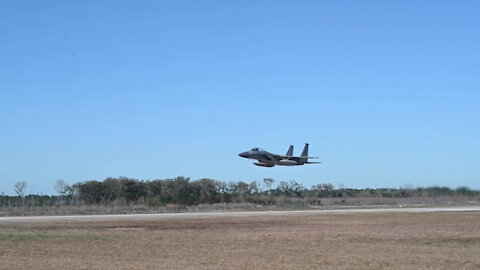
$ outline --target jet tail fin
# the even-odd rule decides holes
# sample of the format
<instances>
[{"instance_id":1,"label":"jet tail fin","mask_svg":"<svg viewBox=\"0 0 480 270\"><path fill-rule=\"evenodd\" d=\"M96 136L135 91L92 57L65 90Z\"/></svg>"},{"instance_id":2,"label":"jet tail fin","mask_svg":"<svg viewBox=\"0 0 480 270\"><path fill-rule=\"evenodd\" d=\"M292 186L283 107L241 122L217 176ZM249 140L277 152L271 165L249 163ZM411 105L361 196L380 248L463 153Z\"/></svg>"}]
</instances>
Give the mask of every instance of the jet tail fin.
<instances>
[{"instance_id":1,"label":"jet tail fin","mask_svg":"<svg viewBox=\"0 0 480 270\"><path fill-rule=\"evenodd\" d=\"M305 143L305 146L302 152L301 157L306 157L304 158L308 157L308 152L309 144L307 143Z\"/></svg>"},{"instance_id":2,"label":"jet tail fin","mask_svg":"<svg viewBox=\"0 0 480 270\"><path fill-rule=\"evenodd\" d=\"M293 145L290 145L290 146L285 156L293 156Z\"/></svg>"}]
</instances>

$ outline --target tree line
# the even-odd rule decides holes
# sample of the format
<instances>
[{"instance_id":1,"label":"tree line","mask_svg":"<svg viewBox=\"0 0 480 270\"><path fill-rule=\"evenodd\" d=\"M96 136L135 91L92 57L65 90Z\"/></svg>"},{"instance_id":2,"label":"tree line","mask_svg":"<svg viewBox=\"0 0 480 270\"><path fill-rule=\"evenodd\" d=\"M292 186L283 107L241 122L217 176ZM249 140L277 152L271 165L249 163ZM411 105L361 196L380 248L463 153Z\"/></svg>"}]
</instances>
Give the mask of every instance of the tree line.
<instances>
[{"instance_id":1,"label":"tree line","mask_svg":"<svg viewBox=\"0 0 480 270\"><path fill-rule=\"evenodd\" d=\"M342 186L336 188L330 183L323 183L307 188L295 180L287 181L280 181L276 183L274 179L266 178L261 181L254 181L249 183L242 181L224 182L206 178L193 181L188 178L182 176L170 179L142 180L124 177L115 178L109 177L102 181L92 180L80 182L70 185L61 180L56 181L55 188L59 195L25 195L26 182L15 183L14 190L17 196L0 195L0 206L4 207L13 206L41 206L64 205L130 205L163 206L171 204L180 205L191 205L225 203L251 203L265 205L270 205L290 199L306 199L313 204L320 202L322 198L399 198L422 197L457 196L469 197L480 196L480 191L462 187L454 189L447 187L403 188L368 188L362 189L346 188Z\"/></svg>"}]
</instances>

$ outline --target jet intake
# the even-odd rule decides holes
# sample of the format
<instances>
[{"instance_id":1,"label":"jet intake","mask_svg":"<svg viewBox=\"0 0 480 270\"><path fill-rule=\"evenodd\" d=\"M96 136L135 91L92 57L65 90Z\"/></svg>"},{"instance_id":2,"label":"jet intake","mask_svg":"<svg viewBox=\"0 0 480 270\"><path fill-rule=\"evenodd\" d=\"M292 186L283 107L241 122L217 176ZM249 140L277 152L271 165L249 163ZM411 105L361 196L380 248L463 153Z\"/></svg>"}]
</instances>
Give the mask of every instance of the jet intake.
<instances>
[{"instance_id":1,"label":"jet intake","mask_svg":"<svg viewBox=\"0 0 480 270\"><path fill-rule=\"evenodd\" d=\"M265 163L261 162L254 162L253 164L257 166L266 167L274 167L274 164Z\"/></svg>"}]
</instances>

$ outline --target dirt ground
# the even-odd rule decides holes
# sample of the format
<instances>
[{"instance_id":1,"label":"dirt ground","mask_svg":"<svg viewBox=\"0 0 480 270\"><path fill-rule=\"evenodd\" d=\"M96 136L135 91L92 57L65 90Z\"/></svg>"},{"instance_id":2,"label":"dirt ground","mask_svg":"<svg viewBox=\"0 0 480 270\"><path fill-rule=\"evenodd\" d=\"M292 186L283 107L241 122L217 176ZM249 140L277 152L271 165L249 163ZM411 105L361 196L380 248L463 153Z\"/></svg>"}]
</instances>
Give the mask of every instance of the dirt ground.
<instances>
[{"instance_id":1,"label":"dirt ground","mask_svg":"<svg viewBox=\"0 0 480 270\"><path fill-rule=\"evenodd\" d=\"M326 215L229 217L185 219L131 220L91 222L56 222L0 224L0 269L480 269L480 212L446 212L442 213L373 213Z\"/></svg>"}]
</instances>

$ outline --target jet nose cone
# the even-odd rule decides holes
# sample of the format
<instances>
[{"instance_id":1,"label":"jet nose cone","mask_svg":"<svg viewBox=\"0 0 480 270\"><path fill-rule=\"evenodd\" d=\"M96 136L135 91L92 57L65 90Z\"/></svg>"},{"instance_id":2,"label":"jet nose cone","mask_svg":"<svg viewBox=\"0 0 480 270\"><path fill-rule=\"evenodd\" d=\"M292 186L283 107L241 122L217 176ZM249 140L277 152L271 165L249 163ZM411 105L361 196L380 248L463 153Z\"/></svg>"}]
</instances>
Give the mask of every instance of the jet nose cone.
<instances>
[{"instance_id":1,"label":"jet nose cone","mask_svg":"<svg viewBox=\"0 0 480 270\"><path fill-rule=\"evenodd\" d=\"M248 152L243 152L239 154L239 156L244 158L248 158Z\"/></svg>"}]
</instances>

